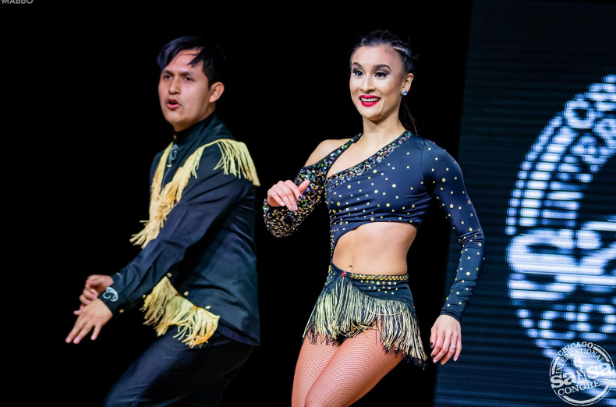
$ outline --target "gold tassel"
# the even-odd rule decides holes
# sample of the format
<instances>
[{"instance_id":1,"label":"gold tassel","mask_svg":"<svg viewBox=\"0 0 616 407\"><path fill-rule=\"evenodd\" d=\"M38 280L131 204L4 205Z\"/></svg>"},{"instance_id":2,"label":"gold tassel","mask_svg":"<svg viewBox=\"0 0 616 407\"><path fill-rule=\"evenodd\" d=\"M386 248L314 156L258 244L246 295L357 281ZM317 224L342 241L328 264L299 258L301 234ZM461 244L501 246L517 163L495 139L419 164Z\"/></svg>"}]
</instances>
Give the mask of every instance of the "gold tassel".
<instances>
[{"instance_id":1,"label":"gold tassel","mask_svg":"<svg viewBox=\"0 0 616 407\"><path fill-rule=\"evenodd\" d=\"M161 192L161 187L165 166L172 144L168 146L162 154L152 182L149 213L150 219L146 221L142 221L145 225L142 231L132 236L131 242L144 248L148 242L156 238L168 215L181 198L183 191L191 177L197 177L197 171L204 149L218 143L222 156L214 170L222 167L224 173L248 179L256 186L260 185L256 170L245 143L229 139L219 139L198 148L192 155L187 158L182 167L178 168L171 181L167 183Z\"/></svg>"},{"instance_id":2,"label":"gold tassel","mask_svg":"<svg viewBox=\"0 0 616 407\"><path fill-rule=\"evenodd\" d=\"M242 177L252 181L255 186L260 186L260 182L257 175L256 169L245 143L229 139L221 139L209 144L218 143L222 156L220 161L214 169L223 168L224 174L231 174L238 177Z\"/></svg>"},{"instance_id":3,"label":"gold tassel","mask_svg":"<svg viewBox=\"0 0 616 407\"><path fill-rule=\"evenodd\" d=\"M168 279L164 277L154 288L151 294L147 296L141 310L145 312L145 324L154 326L158 336L165 334L170 326L175 325L179 327L178 337L191 348L207 342L216 330L218 325L219 316L214 314L203 308L195 306L188 300L184 298L177 292Z\"/></svg>"},{"instance_id":4,"label":"gold tassel","mask_svg":"<svg viewBox=\"0 0 616 407\"><path fill-rule=\"evenodd\" d=\"M402 352L422 366L427 358L423 346L416 317L407 304L396 300L385 300L369 296L353 285L349 278L341 278L329 287L326 287L317 300L304 332L304 337L310 336L314 341L319 337L336 341L339 335L353 337L374 326L380 333L384 348L388 351L396 352Z\"/></svg>"}]
</instances>

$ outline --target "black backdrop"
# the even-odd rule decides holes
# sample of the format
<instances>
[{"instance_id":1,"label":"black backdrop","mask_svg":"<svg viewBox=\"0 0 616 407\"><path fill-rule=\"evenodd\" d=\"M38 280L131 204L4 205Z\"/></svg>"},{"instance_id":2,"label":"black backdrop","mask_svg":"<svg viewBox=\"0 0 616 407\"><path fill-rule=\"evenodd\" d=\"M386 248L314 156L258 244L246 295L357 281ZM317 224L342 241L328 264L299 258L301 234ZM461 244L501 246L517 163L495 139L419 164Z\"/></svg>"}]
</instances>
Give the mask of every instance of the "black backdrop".
<instances>
[{"instance_id":1,"label":"black backdrop","mask_svg":"<svg viewBox=\"0 0 616 407\"><path fill-rule=\"evenodd\" d=\"M423 134L456 155L462 107L471 1L413 3L409 4L346 4L338 11L312 3L274 8L263 3L246 7L182 1L136 7L105 3L47 2L32 0L30 4L0 4L3 92L2 104L3 148L0 175L3 187L2 207L5 229L3 242L4 308L4 354L10 362L8 391L20 399L19 405L97 406L113 382L153 336L151 329L141 325L141 314L135 309L107 325L94 343L87 340L76 346L63 343L75 319L73 314L84 279L92 273L111 274L123 266L139 251L127 241L148 215L148 171L153 155L168 144L171 131L158 109L156 55L162 44L181 35L204 35L221 41L228 53L232 73L217 111L239 140L245 141L252 153L263 186L259 190L259 203L273 182L293 177L316 145L325 138L348 138L360 131L360 119L348 97L348 54L358 36L375 28L389 28L408 39L420 56L418 71L409 97ZM329 253L327 213L321 206L292 238L275 239L266 232L261 216L257 220L256 237L258 249L259 290L263 342L225 396L223 407L256 403L272 406L289 406L294 366L304 325L324 279ZM412 287L426 349L429 341L429 331L442 306L446 272L449 227L431 210L409 254ZM449 367L429 365L423 372L411 366L400 365L357 405L383 402L430 407L437 370ZM457 363L464 363L464 352Z\"/></svg>"}]
</instances>

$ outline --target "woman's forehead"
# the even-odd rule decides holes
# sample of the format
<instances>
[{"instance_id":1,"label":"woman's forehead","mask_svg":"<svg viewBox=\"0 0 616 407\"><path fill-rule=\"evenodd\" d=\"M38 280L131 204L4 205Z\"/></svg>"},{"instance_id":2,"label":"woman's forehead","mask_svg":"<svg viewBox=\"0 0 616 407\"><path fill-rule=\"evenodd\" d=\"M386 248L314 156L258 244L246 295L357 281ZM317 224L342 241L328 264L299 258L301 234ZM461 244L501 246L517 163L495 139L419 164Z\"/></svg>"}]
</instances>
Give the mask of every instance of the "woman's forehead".
<instances>
[{"instance_id":1,"label":"woman's forehead","mask_svg":"<svg viewBox=\"0 0 616 407\"><path fill-rule=\"evenodd\" d=\"M378 65L385 64L390 66L393 64L401 64L402 62L398 53L391 45L377 45L373 46L362 46L357 48L353 54L351 59L351 63L357 63L361 65L367 64L374 65Z\"/></svg>"}]
</instances>

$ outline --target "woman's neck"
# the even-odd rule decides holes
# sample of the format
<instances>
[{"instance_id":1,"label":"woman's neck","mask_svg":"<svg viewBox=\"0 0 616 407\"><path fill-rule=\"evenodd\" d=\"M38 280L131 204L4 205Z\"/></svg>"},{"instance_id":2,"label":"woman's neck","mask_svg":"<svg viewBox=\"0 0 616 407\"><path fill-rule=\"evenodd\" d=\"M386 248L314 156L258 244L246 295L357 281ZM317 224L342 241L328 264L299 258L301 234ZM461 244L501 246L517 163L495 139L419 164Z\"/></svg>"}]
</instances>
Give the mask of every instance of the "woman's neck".
<instances>
[{"instance_id":1,"label":"woman's neck","mask_svg":"<svg viewBox=\"0 0 616 407\"><path fill-rule=\"evenodd\" d=\"M367 146L379 147L387 144L393 141L402 134L406 130L398 118L396 116L395 120L389 120L377 123L363 118L363 134L361 138L358 142Z\"/></svg>"}]
</instances>

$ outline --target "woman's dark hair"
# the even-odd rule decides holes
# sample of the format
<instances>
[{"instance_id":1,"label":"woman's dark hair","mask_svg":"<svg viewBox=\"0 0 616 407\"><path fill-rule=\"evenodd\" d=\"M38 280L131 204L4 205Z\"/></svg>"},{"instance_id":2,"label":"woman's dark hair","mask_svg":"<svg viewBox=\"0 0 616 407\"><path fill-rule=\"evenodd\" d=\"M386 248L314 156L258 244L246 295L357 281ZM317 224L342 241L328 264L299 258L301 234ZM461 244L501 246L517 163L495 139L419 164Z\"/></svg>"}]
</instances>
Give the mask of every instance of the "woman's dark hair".
<instances>
[{"instance_id":1,"label":"woman's dark hair","mask_svg":"<svg viewBox=\"0 0 616 407\"><path fill-rule=\"evenodd\" d=\"M415 73L415 61L417 57L412 51L408 43L404 41L397 35L387 30L375 30L361 37L354 47L351 53L351 57L359 47L372 47L384 45L391 46L400 56L406 73ZM415 134L418 134L416 124L409 107L405 100L407 98L403 98L402 104L399 115L400 120L404 127L408 129L414 129Z\"/></svg>"},{"instance_id":2,"label":"woman's dark hair","mask_svg":"<svg viewBox=\"0 0 616 407\"><path fill-rule=\"evenodd\" d=\"M197 55L190 63L191 67L203 61L203 71L207 78L210 85L216 82L224 82L226 75L226 57L221 45L205 38L200 36L185 36L173 40L164 45L159 52L157 59L157 63L161 71L173 60L178 53L184 50L190 50L194 49L198 51Z\"/></svg>"}]
</instances>

